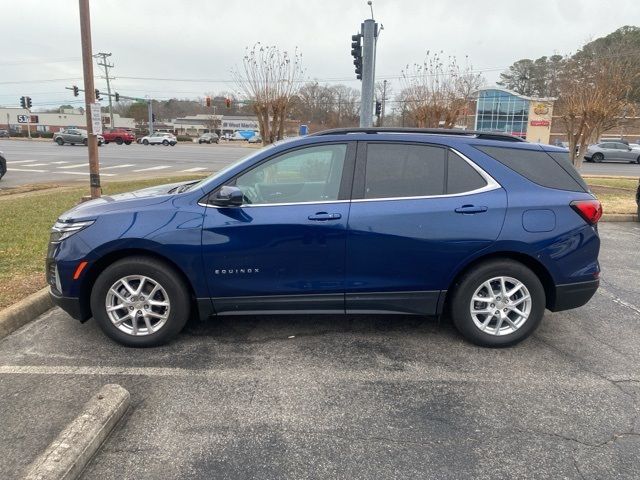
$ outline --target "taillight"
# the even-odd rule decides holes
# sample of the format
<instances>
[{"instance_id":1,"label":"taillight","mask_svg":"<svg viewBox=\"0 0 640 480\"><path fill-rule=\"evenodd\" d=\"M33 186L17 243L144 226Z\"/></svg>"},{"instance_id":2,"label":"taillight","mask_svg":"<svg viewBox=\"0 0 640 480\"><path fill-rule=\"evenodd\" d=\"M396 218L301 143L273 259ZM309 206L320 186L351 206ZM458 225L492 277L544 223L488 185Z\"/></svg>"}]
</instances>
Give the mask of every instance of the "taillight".
<instances>
[{"instance_id":1,"label":"taillight","mask_svg":"<svg viewBox=\"0 0 640 480\"><path fill-rule=\"evenodd\" d=\"M598 222L601 217L603 212L601 204L599 201L594 199L595 200L580 200L572 201L570 205L588 224L594 225Z\"/></svg>"}]
</instances>

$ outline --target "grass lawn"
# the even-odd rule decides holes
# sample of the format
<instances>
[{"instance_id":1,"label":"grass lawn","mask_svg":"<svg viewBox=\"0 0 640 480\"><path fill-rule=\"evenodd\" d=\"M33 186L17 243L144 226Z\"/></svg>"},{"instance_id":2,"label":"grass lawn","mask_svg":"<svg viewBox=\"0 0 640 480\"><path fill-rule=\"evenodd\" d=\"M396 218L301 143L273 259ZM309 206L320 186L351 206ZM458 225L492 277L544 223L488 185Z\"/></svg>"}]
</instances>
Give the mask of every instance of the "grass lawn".
<instances>
[{"instance_id":1,"label":"grass lawn","mask_svg":"<svg viewBox=\"0 0 640 480\"><path fill-rule=\"evenodd\" d=\"M1 309L46 286L44 275L44 264L50 229L60 214L77 204L82 196L88 193L88 186L71 186L37 190L29 193L18 193L0 195L0 270L0 309ZM103 187L103 194L114 194L166 183L178 182L201 177L193 176L169 177L133 181L105 183Z\"/></svg>"},{"instance_id":2,"label":"grass lawn","mask_svg":"<svg viewBox=\"0 0 640 480\"><path fill-rule=\"evenodd\" d=\"M44 275L44 264L50 228L61 213L74 206L87 191L87 186L58 186L46 189L41 186L33 188L22 188L0 194L0 274L0 309L5 307L46 286ZM605 213L636 213L635 195L638 179L584 177L603 204ZM159 184L176 182L201 177L197 176L169 177L123 182L106 183L103 189L105 194L111 194L134 190Z\"/></svg>"}]
</instances>

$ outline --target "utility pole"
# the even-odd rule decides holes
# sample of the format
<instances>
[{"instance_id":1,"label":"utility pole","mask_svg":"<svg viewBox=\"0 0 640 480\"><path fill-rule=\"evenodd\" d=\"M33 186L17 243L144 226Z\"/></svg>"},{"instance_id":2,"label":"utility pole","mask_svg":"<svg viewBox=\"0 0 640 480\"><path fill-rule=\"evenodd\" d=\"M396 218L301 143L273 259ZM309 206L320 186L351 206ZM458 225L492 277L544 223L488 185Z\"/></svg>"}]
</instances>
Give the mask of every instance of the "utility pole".
<instances>
[{"instance_id":1,"label":"utility pole","mask_svg":"<svg viewBox=\"0 0 640 480\"><path fill-rule=\"evenodd\" d=\"M366 19L362 25L362 37L363 41L362 56L362 81L360 119L360 127L373 127L373 110L375 82L375 57L377 30L377 23L372 19Z\"/></svg>"},{"instance_id":2,"label":"utility pole","mask_svg":"<svg viewBox=\"0 0 640 480\"><path fill-rule=\"evenodd\" d=\"M95 90L93 72L92 44L91 37L90 17L89 0L79 0L79 5L81 36L83 67L85 106L85 110L87 121L88 145L91 198L97 198L101 196L101 185L100 181L98 151L97 136L94 132L92 117L92 106L95 102Z\"/></svg>"},{"instance_id":3,"label":"utility pole","mask_svg":"<svg viewBox=\"0 0 640 480\"><path fill-rule=\"evenodd\" d=\"M386 102L386 95L387 81L386 78L383 82L383 87L382 104L380 122L380 126L384 125L385 112Z\"/></svg>"},{"instance_id":4,"label":"utility pole","mask_svg":"<svg viewBox=\"0 0 640 480\"><path fill-rule=\"evenodd\" d=\"M111 53L100 52L96 54L95 53L94 58L102 58L102 63L98 62L98 65L104 67L105 76L103 77L106 81L109 104L110 127L113 128L115 127L112 109L112 99L110 85L109 69L114 67L114 64L107 62L107 57L109 57L113 54Z\"/></svg>"}]
</instances>

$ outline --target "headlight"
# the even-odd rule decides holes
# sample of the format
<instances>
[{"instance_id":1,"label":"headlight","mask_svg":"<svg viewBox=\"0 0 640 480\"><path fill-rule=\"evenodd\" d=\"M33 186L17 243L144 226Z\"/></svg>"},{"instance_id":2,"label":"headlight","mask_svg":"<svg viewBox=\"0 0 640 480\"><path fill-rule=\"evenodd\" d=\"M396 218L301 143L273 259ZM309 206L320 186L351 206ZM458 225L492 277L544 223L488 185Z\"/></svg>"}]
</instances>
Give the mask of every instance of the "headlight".
<instances>
[{"instance_id":1,"label":"headlight","mask_svg":"<svg viewBox=\"0 0 640 480\"><path fill-rule=\"evenodd\" d=\"M57 221L51 229L50 238L50 243L58 243L68 238L74 234L80 231L94 223L94 219L89 221L75 222L70 223Z\"/></svg>"}]
</instances>

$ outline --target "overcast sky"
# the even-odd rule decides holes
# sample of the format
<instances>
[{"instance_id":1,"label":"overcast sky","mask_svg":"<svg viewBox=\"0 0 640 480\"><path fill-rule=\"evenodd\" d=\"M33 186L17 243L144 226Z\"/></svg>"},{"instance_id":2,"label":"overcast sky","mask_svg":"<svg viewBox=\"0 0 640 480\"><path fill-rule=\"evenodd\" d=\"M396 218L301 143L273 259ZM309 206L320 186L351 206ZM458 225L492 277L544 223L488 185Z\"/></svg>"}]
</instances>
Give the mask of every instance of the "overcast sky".
<instances>
[{"instance_id":1,"label":"overcast sky","mask_svg":"<svg viewBox=\"0 0 640 480\"><path fill-rule=\"evenodd\" d=\"M193 98L212 92L237 90L230 80L230 70L240 64L245 47L259 41L288 50L300 49L308 78L331 83L343 83L359 89L359 82L355 80L350 52L350 37L370 14L365 0L226 0L92 0L91 4L93 50L112 52L114 89L124 95L160 98ZM405 65L422 61L427 50L442 50L461 59L467 54L476 70L483 71L489 83L495 82L500 71L518 59L570 53L589 40L607 34L623 25L640 25L640 6L637 0L531 0L527 2L508 0L374 0L374 15L384 28L378 43L377 78L395 81ZM0 106L17 105L19 96L31 95L35 107L50 107L79 100L63 87L75 84L82 86L78 2L74 0L0 0L1 21L0 36ZM121 77L149 77L174 79L170 81L125 79ZM107 90L102 79L96 78L98 89Z\"/></svg>"}]
</instances>

